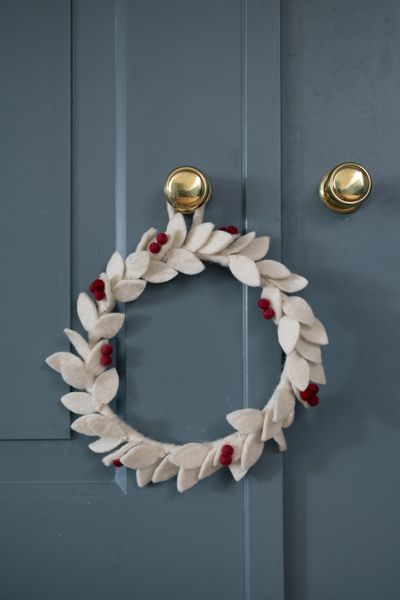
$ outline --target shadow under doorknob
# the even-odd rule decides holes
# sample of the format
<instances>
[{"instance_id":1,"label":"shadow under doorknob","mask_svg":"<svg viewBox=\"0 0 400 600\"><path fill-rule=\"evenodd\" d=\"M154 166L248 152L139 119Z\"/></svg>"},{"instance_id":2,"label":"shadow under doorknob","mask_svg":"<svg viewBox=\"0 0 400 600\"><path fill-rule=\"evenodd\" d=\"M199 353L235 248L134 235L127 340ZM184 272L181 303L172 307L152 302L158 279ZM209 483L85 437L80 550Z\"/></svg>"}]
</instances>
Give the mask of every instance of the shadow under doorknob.
<instances>
[{"instance_id":1,"label":"shadow under doorknob","mask_svg":"<svg viewBox=\"0 0 400 600\"><path fill-rule=\"evenodd\" d=\"M320 197L327 207L333 211L339 213L350 213L355 211L365 202L371 191L372 185L371 178L366 169L359 164L355 163L341 163L333 168L328 174L324 176L321 182L319 191Z\"/></svg>"}]
</instances>

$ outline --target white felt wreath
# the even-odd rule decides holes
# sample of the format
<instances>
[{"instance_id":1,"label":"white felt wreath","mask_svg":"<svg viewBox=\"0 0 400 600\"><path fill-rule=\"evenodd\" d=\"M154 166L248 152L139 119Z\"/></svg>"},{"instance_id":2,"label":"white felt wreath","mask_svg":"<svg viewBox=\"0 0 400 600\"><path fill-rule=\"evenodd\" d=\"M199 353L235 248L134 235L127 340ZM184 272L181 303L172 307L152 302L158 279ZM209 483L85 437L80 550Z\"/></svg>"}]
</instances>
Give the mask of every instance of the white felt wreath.
<instances>
[{"instance_id":1,"label":"white felt wreath","mask_svg":"<svg viewBox=\"0 0 400 600\"><path fill-rule=\"evenodd\" d=\"M64 330L79 356L68 352L57 352L46 359L47 364L60 373L66 383L77 390L62 396L61 401L71 412L81 415L70 427L80 434L99 437L88 446L95 453L108 453L103 459L104 465L136 469L138 487L167 480L177 475L177 489L183 492L223 467L228 467L237 482L260 457L266 440L274 439L281 451L287 449L283 429L293 423L296 399L306 407L318 405L318 384L326 384L320 346L328 343L326 331L306 301L300 297L287 295L305 288L308 282L304 277L290 272L283 264L273 260L263 260L269 248L269 237L257 237L253 231L240 236L234 226L216 229L213 223L203 223L204 206L194 213L189 232L183 215L168 206L169 221L165 232L158 233L153 227L143 235L135 251L124 260L119 252L113 253L105 270L90 286L95 302L85 292L79 295L77 303L78 316L87 334L87 340L74 330ZM229 413L226 418L235 431L221 439L202 443L195 442L182 445L166 443L146 437L120 419L109 406L117 394L119 379L116 368L107 368L112 362L112 347L108 341L120 331L125 315L112 311L117 302L132 302L142 294L148 283L165 283L180 274L197 275L205 269L205 262L212 262L228 268L235 278L245 285L262 288L261 297L258 303L264 317L277 325L279 343L286 356L279 383L263 409L247 408Z\"/></svg>"}]
</instances>

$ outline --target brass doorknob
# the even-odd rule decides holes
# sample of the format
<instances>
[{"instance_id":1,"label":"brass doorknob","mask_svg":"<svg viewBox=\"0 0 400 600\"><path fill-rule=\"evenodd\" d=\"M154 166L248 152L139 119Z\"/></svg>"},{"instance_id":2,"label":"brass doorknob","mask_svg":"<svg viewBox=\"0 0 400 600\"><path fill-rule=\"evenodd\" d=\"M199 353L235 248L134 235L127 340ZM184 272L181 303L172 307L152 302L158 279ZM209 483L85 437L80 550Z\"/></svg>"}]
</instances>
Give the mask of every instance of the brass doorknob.
<instances>
[{"instance_id":1,"label":"brass doorknob","mask_svg":"<svg viewBox=\"0 0 400 600\"><path fill-rule=\"evenodd\" d=\"M371 177L365 168L356 163L341 163L333 168L321 181L319 193L321 199L329 209L339 213L351 213L358 209L367 198L370 193L372 186Z\"/></svg>"},{"instance_id":2,"label":"brass doorknob","mask_svg":"<svg viewBox=\"0 0 400 600\"><path fill-rule=\"evenodd\" d=\"M187 166L183 166L177 168L170 173L167 178L164 185L164 193L168 202L178 211L184 214L191 214L198 208L209 201L211 196L211 186L209 181L203 173L194 167Z\"/></svg>"}]
</instances>

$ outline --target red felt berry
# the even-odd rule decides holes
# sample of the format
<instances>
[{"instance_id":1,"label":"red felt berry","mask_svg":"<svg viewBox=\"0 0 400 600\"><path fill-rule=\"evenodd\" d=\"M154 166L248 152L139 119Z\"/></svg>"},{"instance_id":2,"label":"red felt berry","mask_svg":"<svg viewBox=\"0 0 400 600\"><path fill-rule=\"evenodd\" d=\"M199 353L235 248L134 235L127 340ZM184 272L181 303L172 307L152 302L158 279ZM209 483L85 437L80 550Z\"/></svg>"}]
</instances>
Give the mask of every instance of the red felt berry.
<instances>
[{"instance_id":1,"label":"red felt berry","mask_svg":"<svg viewBox=\"0 0 400 600\"><path fill-rule=\"evenodd\" d=\"M149 246L149 251L154 254L155 254L159 253L161 249L161 245L157 242L152 242Z\"/></svg>"},{"instance_id":2,"label":"red felt berry","mask_svg":"<svg viewBox=\"0 0 400 600\"><path fill-rule=\"evenodd\" d=\"M307 389L300 392L300 396L302 400L308 402L308 401L312 396L307 387Z\"/></svg>"},{"instance_id":3,"label":"red felt berry","mask_svg":"<svg viewBox=\"0 0 400 600\"><path fill-rule=\"evenodd\" d=\"M225 232L228 232L228 228L225 226L221 226L223 227L219 227L218 229Z\"/></svg>"},{"instance_id":4,"label":"red felt berry","mask_svg":"<svg viewBox=\"0 0 400 600\"><path fill-rule=\"evenodd\" d=\"M106 355L111 355L113 352L113 348L111 344L103 344L100 349L101 354Z\"/></svg>"},{"instance_id":5,"label":"red felt berry","mask_svg":"<svg viewBox=\"0 0 400 600\"><path fill-rule=\"evenodd\" d=\"M269 308L270 306L270 302L268 299L264 298L260 298L258 301L258 307L263 310L265 310Z\"/></svg>"},{"instance_id":6,"label":"red felt berry","mask_svg":"<svg viewBox=\"0 0 400 600\"><path fill-rule=\"evenodd\" d=\"M106 296L105 292L101 290L97 290L93 292L93 295L96 300L99 301L103 300Z\"/></svg>"},{"instance_id":7,"label":"red felt berry","mask_svg":"<svg viewBox=\"0 0 400 600\"><path fill-rule=\"evenodd\" d=\"M118 459L114 459L113 461L113 465L118 468L123 466L123 463Z\"/></svg>"},{"instance_id":8,"label":"red felt berry","mask_svg":"<svg viewBox=\"0 0 400 600\"><path fill-rule=\"evenodd\" d=\"M275 311L271 308L268 308L262 311L263 317L267 320L273 319L275 315Z\"/></svg>"},{"instance_id":9,"label":"red felt berry","mask_svg":"<svg viewBox=\"0 0 400 600\"><path fill-rule=\"evenodd\" d=\"M220 459L220 464L224 466L229 466L232 462L232 456L227 454L221 454Z\"/></svg>"},{"instance_id":10,"label":"red felt berry","mask_svg":"<svg viewBox=\"0 0 400 600\"><path fill-rule=\"evenodd\" d=\"M158 234L156 238L157 242L161 245L165 245L166 244L168 240L168 236L166 233L162 232Z\"/></svg>"},{"instance_id":11,"label":"red felt berry","mask_svg":"<svg viewBox=\"0 0 400 600\"><path fill-rule=\"evenodd\" d=\"M310 383L307 388L308 391L313 395L317 394L319 390L319 386L314 383Z\"/></svg>"},{"instance_id":12,"label":"red felt berry","mask_svg":"<svg viewBox=\"0 0 400 600\"><path fill-rule=\"evenodd\" d=\"M105 287L105 284L103 280L101 279L95 279L90 285L89 289L92 293L96 291L103 291Z\"/></svg>"},{"instance_id":13,"label":"red felt berry","mask_svg":"<svg viewBox=\"0 0 400 600\"><path fill-rule=\"evenodd\" d=\"M225 444L222 448L221 450L221 454L223 455L232 456L234 452L234 450L233 446L229 444Z\"/></svg>"},{"instance_id":14,"label":"red felt berry","mask_svg":"<svg viewBox=\"0 0 400 600\"><path fill-rule=\"evenodd\" d=\"M312 395L308 400L308 404L313 407L317 406L319 403L319 397L315 395Z\"/></svg>"},{"instance_id":15,"label":"red felt berry","mask_svg":"<svg viewBox=\"0 0 400 600\"><path fill-rule=\"evenodd\" d=\"M238 233L238 228L235 226L231 225L226 228L227 232L231 234L232 235L234 235Z\"/></svg>"},{"instance_id":16,"label":"red felt berry","mask_svg":"<svg viewBox=\"0 0 400 600\"><path fill-rule=\"evenodd\" d=\"M112 363L112 359L110 355L104 354L103 354L100 359L101 364L104 366L108 366Z\"/></svg>"}]
</instances>

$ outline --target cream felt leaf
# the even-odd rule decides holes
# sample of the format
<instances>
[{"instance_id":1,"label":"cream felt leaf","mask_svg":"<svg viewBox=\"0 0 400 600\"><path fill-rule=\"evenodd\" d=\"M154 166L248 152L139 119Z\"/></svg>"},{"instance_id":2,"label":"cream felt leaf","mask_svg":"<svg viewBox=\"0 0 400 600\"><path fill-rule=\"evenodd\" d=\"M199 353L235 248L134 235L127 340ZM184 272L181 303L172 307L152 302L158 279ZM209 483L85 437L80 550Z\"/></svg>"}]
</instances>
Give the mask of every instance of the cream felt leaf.
<instances>
[{"instance_id":1,"label":"cream felt leaf","mask_svg":"<svg viewBox=\"0 0 400 600\"><path fill-rule=\"evenodd\" d=\"M112 368L104 372L98 376L94 384L92 392L94 402L96 407L98 408L107 404L116 396L119 384L119 377L116 369Z\"/></svg>"},{"instance_id":2,"label":"cream felt leaf","mask_svg":"<svg viewBox=\"0 0 400 600\"><path fill-rule=\"evenodd\" d=\"M92 414L95 410L94 402L93 402L91 394L84 392L71 392L61 397L61 401L63 405L73 413L83 415Z\"/></svg>"},{"instance_id":3,"label":"cream felt leaf","mask_svg":"<svg viewBox=\"0 0 400 600\"><path fill-rule=\"evenodd\" d=\"M255 287L260 285L260 276L255 262L252 260L244 256L235 254L235 255L230 256L229 263L229 268L233 275L241 282L248 286Z\"/></svg>"},{"instance_id":4,"label":"cream felt leaf","mask_svg":"<svg viewBox=\"0 0 400 600\"><path fill-rule=\"evenodd\" d=\"M211 255L220 253L226 246L228 246L232 239L232 235L223 231L217 230L212 232L212 233L204 245L198 250L199 254L204 255Z\"/></svg>"},{"instance_id":5,"label":"cream felt leaf","mask_svg":"<svg viewBox=\"0 0 400 600\"><path fill-rule=\"evenodd\" d=\"M61 373L61 362L65 362L65 363L69 362L76 365L81 365L83 364L80 358L73 354L68 352L58 352L51 355L44 360L51 368L60 373Z\"/></svg>"},{"instance_id":6,"label":"cream felt leaf","mask_svg":"<svg viewBox=\"0 0 400 600\"><path fill-rule=\"evenodd\" d=\"M78 333L72 330L65 328L64 332L76 350L84 360L85 360L88 355L90 351L90 347L87 341Z\"/></svg>"},{"instance_id":7,"label":"cream felt leaf","mask_svg":"<svg viewBox=\"0 0 400 600\"><path fill-rule=\"evenodd\" d=\"M269 300L271 304L271 308L275 311L275 320L280 320L282 313L282 295L280 290L275 287L271 285L268 285L263 287L261 298L265 298Z\"/></svg>"},{"instance_id":8,"label":"cream felt leaf","mask_svg":"<svg viewBox=\"0 0 400 600\"><path fill-rule=\"evenodd\" d=\"M143 443L129 450L121 459L122 463L129 468L140 469L146 468L158 462L166 454L160 448Z\"/></svg>"},{"instance_id":9,"label":"cream felt leaf","mask_svg":"<svg viewBox=\"0 0 400 600\"><path fill-rule=\"evenodd\" d=\"M96 415L88 415L88 424L91 429L94 433L100 437L109 438L124 438L124 431L114 414L112 417L101 415L94 414Z\"/></svg>"},{"instance_id":10,"label":"cream felt leaf","mask_svg":"<svg viewBox=\"0 0 400 600\"><path fill-rule=\"evenodd\" d=\"M103 457L102 462L107 466L111 466L114 460L117 459L121 459L122 456L130 449L136 446L138 442L127 442L116 450L116 451Z\"/></svg>"},{"instance_id":11,"label":"cream felt leaf","mask_svg":"<svg viewBox=\"0 0 400 600\"><path fill-rule=\"evenodd\" d=\"M201 224L203 221L206 204L204 204L197 209L196 209L193 215L192 220L192 225L195 226Z\"/></svg>"},{"instance_id":12,"label":"cream felt leaf","mask_svg":"<svg viewBox=\"0 0 400 600\"><path fill-rule=\"evenodd\" d=\"M163 283L168 281L174 278L179 273L170 267L166 264L162 262L151 260L147 272L142 276L145 280L151 283Z\"/></svg>"},{"instance_id":13,"label":"cream felt leaf","mask_svg":"<svg viewBox=\"0 0 400 600\"><path fill-rule=\"evenodd\" d=\"M274 436L273 438L278 445L280 453L287 450L287 446L284 434L281 428Z\"/></svg>"},{"instance_id":14,"label":"cream felt leaf","mask_svg":"<svg viewBox=\"0 0 400 600\"><path fill-rule=\"evenodd\" d=\"M113 313L101 316L94 327L90 332L91 337L95 340L100 338L109 339L113 337L118 333L122 326L124 321L125 315L118 313Z\"/></svg>"},{"instance_id":15,"label":"cream felt leaf","mask_svg":"<svg viewBox=\"0 0 400 600\"><path fill-rule=\"evenodd\" d=\"M218 470L221 466L220 464L214 465L214 461L217 455L219 459L218 449L214 448L208 452L208 453L201 466L199 474L199 480L203 479L209 476Z\"/></svg>"},{"instance_id":16,"label":"cream felt leaf","mask_svg":"<svg viewBox=\"0 0 400 600\"><path fill-rule=\"evenodd\" d=\"M170 461L179 467L186 469L193 469L197 467L200 467L208 453L208 449L205 445L198 443L190 443L179 447L172 451L170 455Z\"/></svg>"},{"instance_id":17,"label":"cream felt leaf","mask_svg":"<svg viewBox=\"0 0 400 600\"><path fill-rule=\"evenodd\" d=\"M123 439L119 438L99 438L99 439L89 444L89 448L96 453L103 453L111 451L122 443Z\"/></svg>"},{"instance_id":18,"label":"cream felt leaf","mask_svg":"<svg viewBox=\"0 0 400 600\"><path fill-rule=\"evenodd\" d=\"M147 251L141 250L143 251L137 251L129 255L126 259L126 279L138 279L144 275L147 270L149 266L150 260L150 256Z\"/></svg>"},{"instance_id":19,"label":"cream felt leaf","mask_svg":"<svg viewBox=\"0 0 400 600\"><path fill-rule=\"evenodd\" d=\"M189 489L195 485L198 481L199 474L200 470L199 468L188 470L180 468L178 473L177 482L177 488L179 492L183 492Z\"/></svg>"},{"instance_id":20,"label":"cream felt leaf","mask_svg":"<svg viewBox=\"0 0 400 600\"><path fill-rule=\"evenodd\" d=\"M156 236L157 232L156 228L151 228L145 232L142 236L136 248L136 252L140 251L147 250L148 246L152 239Z\"/></svg>"},{"instance_id":21,"label":"cream felt leaf","mask_svg":"<svg viewBox=\"0 0 400 600\"><path fill-rule=\"evenodd\" d=\"M302 325L301 328L300 334L302 338L310 342L315 344L324 345L328 344L328 337L325 328L321 322L316 318L312 326Z\"/></svg>"},{"instance_id":22,"label":"cream felt leaf","mask_svg":"<svg viewBox=\"0 0 400 600\"><path fill-rule=\"evenodd\" d=\"M178 473L179 467L174 464L169 460L169 456L166 456L158 465L155 470L152 479L153 483L157 483L165 481L176 475Z\"/></svg>"},{"instance_id":23,"label":"cream felt leaf","mask_svg":"<svg viewBox=\"0 0 400 600\"><path fill-rule=\"evenodd\" d=\"M242 463L238 462L236 463L232 463L229 467L229 469L236 482L238 482L247 474L248 470L248 468L243 468L241 464Z\"/></svg>"},{"instance_id":24,"label":"cream felt leaf","mask_svg":"<svg viewBox=\"0 0 400 600\"><path fill-rule=\"evenodd\" d=\"M310 379L315 383L324 385L325 383L326 385L326 378L324 368L322 364L323 363L310 363Z\"/></svg>"},{"instance_id":25,"label":"cream felt leaf","mask_svg":"<svg viewBox=\"0 0 400 600\"><path fill-rule=\"evenodd\" d=\"M315 363L320 363L322 359L321 354L321 350L319 346L306 341L304 339L300 338L297 343L296 348L297 352L306 359Z\"/></svg>"},{"instance_id":26,"label":"cream felt leaf","mask_svg":"<svg viewBox=\"0 0 400 600\"><path fill-rule=\"evenodd\" d=\"M127 280L122 280L116 284L113 291L115 299L120 302L130 302L136 300L143 292L146 286L146 282L140 279L131 279Z\"/></svg>"},{"instance_id":27,"label":"cream felt leaf","mask_svg":"<svg viewBox=\"0 0 400 600\"><path fill-rule=\"evenodd\" d=\"M276 279L270 278L271 283L272 283L284 292L291 293L299 291L305 288L308 284L308 280L300 275L295 274L291 273L290 276L284 279Z\"/></svg>"},{"instance_id":28,"label":"cream felt leaf","mask_svg":"<svg viewBox=\"0 0 400 600\"><path fill-rule=\"evenodd\" d=\"M300 324L296 321L284 315L279 321L278 326L278 339L281 346L284 352L288 354L293 351L299 339L300 331Z\"/></svg>"},{"instance_id":29,"label":"cream felt leaf","mask_svg":"<svg viewBox=\"0 0 400 600\"><path fill-rule=\"evenodd\" d=\"M273 260L264 260L257 263L258 270L262 276L274 279L284 279L290 276L290 271L281 263L277 261Z\"/></svg>"},{"instance_id":30,"label":"cream felt leaf","mask_svg":"<svg viewBox=\"0 0 400 600\"><path fill-rule=\"evenodd\" d=\"M263 415L261 411L256 409L248 408L237 410L228 414L226 418L230 425L236 429L241 433L246 434L255 432L262 428L263 419Z\"/></svg>"},{"instance_id":31,"label":"cream felt leaf","mask_svg":"<svg viewBox=\"0 0 400 600\"><path fill-rule=\"evenodd\" d=\"M173 249L168 253L167 260L167 264L178 272L189 275L197 274L201 272L205 269L205 265L191 252L187 250L181 248L179 249Z\"/></svg>"},{"instance_id":32,"label":"cream felt leaf","mask_svg":"<svg viewBox=\"0 0 400 600\"><path fill-rule=\"evenodd\" d=\"M102 273L100 277L104 283L104 289L105 297L102 301L97 301L98 310L98 314L101 315L110 312L115 305L115 300L112 291L110 282L106 274Z\"/></svg>"},{"instance_id":33,"label":"cream felt leaf","mask_svg":"<svg viewBox=\"0 0 400 600\"><path fill-rule=\"evenodd\" d=\"M169 221L166 229L167 233L174 233L173 247L180 247L185 240L187 234L187 230L185 220L182 213L176 213L173 218Z\"/></svg>"},{"instance_id":34,"label":"cream felt leaf","mask_svg":"<svg viewBox=\"0 0 400 600\"><path fill-rule=\"evenodd\" d=\"M273 421L277 423L285 420L288 416L293 410L295 405L295 401L293 393L290 389L284 388L278 388L274 393L270 403L273 407Z\"/></svg>"},{"instance_id":35,"label":"cream felt leaf","mask_svg":"<svg viewBox=\"0 0 400 600\"><path fill-rule=\"evenodd\" d=\"M315 323L315 318L312 310L308 303L302 298L298 296L292 296L290 297L286 297L283 301L283 310L285 314L289 317L298 321L301 323L311 326Z\"/></svg>"},{"instance_id":36,"label":"cream felt leaf","mask_svg":"<svg viewBox=\"0 0 400 600\"><path fill-rule=\"evenodd\" d=\"M277 435L281 428L281 424L273 421L274 408L272 404L268 403L267 410L266 408L262 432L261 437L261 441L265 442Z\"/></svg>"},{"instance_id":37,"label":"cream felt leaf","mask_svg":"<svg viewBox=\"0 0 400 600\"><path fill-rule=\"evenodd\" d=\"M77 302L77 308L78 316L80 320L82 325L86 331L91 331L95 325L98 319L98 312L95 304L86 293L83 292L79 294Z\"/></svg>"},{"instance_id":38,"label":"cream felt leaf","mask_svg":"<svg viewBox=\"0 0 400 600\"><path fill-rule=\"evenodd\" d=\"M112 286L113 285L123 278L124 274L125 266L124 261L120 253L117 251L112 255L107 264L106 270L106 274Z\"/></svg>"},{"instance_id":39,"label":"cream felt leaf","mask_svg":"<svg viewBox=\"0 0 400 600\"><path fill-rule=\"evenodd\" d=\"M255 238L245 249L241 251L241 254L255 261L258 261L265 257L268 251L270 242L270 238L266 236L260 236L262 237Z\"/></svg>"},{"instance_id":40,"label":"cream felt leaf","mask_svg":"<svg viewBox=\"0 0 400 600\"><path fill-rule=\"evenodd\" d=\"M81 417L80 417L74 421L71 425L71 429L75 431L84 435L91 436L95 436L96 434L91 428L89 424L89 418L94 415L86 415Z\"/></svg>"},{"instance_id":41,"label":"cream felt leaf","mask_svg":"<svg viewBox=\"0 0 400 600\"><path fill-rule=\"evenodd\" d=\"M208 261L206 262L217 264L226 267L229 265L229 256L215 255L209 255L211 254L202 256L202 259Z\"/></svg>"},{"instance_id":42,"label":"cream felt leaf","mask_svg":"<svg viewBox=\"0 0 400 600\"><path fill-rule=\"evenodd\" d=\"M286 428L290 426L293 422L295 414L295 409L291 411L285 419L281 422L282 428Z\"/></svg>"},{"instance_id":43,"label":"cream felt leaf","mask_svg":"<svg viewBox=\"0 0 400 600\"><path fill-rule=\"evenodd\" d=\"M241 465L242 469L249 469L258 460L261 455L263 450L264 444L261 440L261 432L257 432L248 435L243 445L241 459Z\"/></svg>"},{"instance_id":44,"label":"cream felt leaf","mask_svg":"<svg viewBox=\"0 0 400 600\"><path fill-rule=\"evenodd\" d=\"M307 386L309 382L310 378L310 368L308 362L295 351L294 351L288 355L285 363L288 377L290 381L294 385L300 390L304 390Z\"/></svg>"},{"instance_id":45,"label":"cream felt leaf","mask_svg":"<svg viewBox=\"0 0 400 600\"><path fill-rule=\"evenodd\" d=\"M75 388L80 389L86 389L90 388L93 383L93 378L86 370L83 363L79 364L74 364L69 361L61 361L61 373L62 377L67 384Z\"/></svg>"},{"instance_id":46,"label":"cream felt leaf","mask_svg":"<svg viewBox=\"0 0 400 600\"><path fill-rule=\"evenodd\" d=\"M240 253L252 243L255 238L255 232L251 232L239 237L232 242L223 252L224 255L228 255ZM232 235L231 238L232 240Z\"/></svg>"},{"instance_id":47,"label":"cream felt leaf","mask_svg":"<svg viewBox=\"0 0 400 600\"><path fill-rule=\"evenodd\" d=\"M192 227L187 236L185 243L184 248L192 252L196 252L206 243L210 236L214 228L214 223L202 223Z\"/></svg>"},{"instance_id":48,"label":"cream felt leaf","mask_svg":"<svg viewBox=\"0 0 400 600\"><path fill-rule=\"evenodd\" d=\"M138 469L136 472L136 479L138 487L141 488L145 487L146 485L152 481L152 479L155 469L155 465L153 465L143 469Z\"/></svg>"},{"instance_id":49,"label":"cream felt leaf","mask_svg":"<svg viewBox=\"0 0 400 600\"><path fill-rule=\"evenodd\" d=\"M108 342L108 340L101 340L95 344L95 345L91 350L88 355L85 361L85 366L88 372L93 375L96 376L103 372L106 367L102 365L101 360L102 355L101 350L102 346Z\"/></svg>"}]
</instances>

